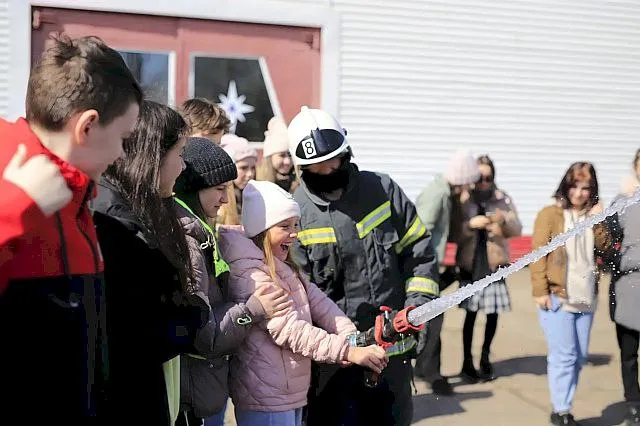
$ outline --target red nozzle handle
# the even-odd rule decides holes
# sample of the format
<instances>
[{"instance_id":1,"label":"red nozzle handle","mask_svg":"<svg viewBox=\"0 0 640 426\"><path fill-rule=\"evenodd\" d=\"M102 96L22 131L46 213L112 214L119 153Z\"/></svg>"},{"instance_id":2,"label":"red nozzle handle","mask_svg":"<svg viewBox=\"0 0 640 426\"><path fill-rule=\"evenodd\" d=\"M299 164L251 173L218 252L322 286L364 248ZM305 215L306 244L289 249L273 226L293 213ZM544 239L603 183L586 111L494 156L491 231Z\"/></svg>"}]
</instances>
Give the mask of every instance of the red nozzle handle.
<instances>
[{"instance_id":1,"label":"red nozzle handle","mask_svg":"<svg viewBox=\"0 0 640 426\"><path fill-rule=\"evenodd\" d=\"M386 342L383 338L384 324L385 320L382 314L376 317L375 324L375 340L377 345L386 350L388 348L393 344L389 342Z\"/></svg>"},{"instance_id":2,"label":"red nozzle handle","mask_svg":"<svg viewBox=\"0 0 640 426\"><path fill-rule=\"evenodd\" d=\"M393 343L387 342L384 340L383 336L385 325L386 318L385 317L385 313L392 312L392 309L386 306L381 306L379 311L384 312L376 317L374 330L375 340L378 345L385 350L393 345Z\"/></svg>"},{"instance_id":3,"label":"red nozzle handle","mask_svg":"<svg viewBox=\"0 0 640 426\"><path fill-rule=\"evenodd\" d=\"M410 323L407 317L409 312L416 308L416 306L409 306L404 309L398 312L395 316L392 321L395 332L406 334L407 332L412 333L420 331L424 328L424 323L417 326Z\"/></svg>"}]
</instances>

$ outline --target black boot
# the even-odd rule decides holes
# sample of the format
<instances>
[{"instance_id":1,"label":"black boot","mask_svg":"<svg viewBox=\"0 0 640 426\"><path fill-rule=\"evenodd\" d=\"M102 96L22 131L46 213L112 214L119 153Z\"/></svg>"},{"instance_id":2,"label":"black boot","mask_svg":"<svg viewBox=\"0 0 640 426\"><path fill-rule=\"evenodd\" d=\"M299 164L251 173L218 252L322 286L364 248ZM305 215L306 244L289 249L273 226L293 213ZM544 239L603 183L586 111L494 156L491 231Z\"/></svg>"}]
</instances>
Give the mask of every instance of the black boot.
<instances>
[{"instance_id":1,"label":"black boot","mask_svg":"<svg viewBox=\"0 0 640 426\"><path fill-rule=\"evenodd\" d=\"M431 381L427 381L433 393L434 394L444 396L448 396L453 395L454 391L451 385L446 378L441 377Z\"/></svg>"},{"instance_id":2,"label":"black boot","mask_svg":"<svg viewBox=\"0 0 640 426\"><path fill-rule=\"evenodd\" d=\"M473 364L473 360L469 358L464 360L460 376L464 381L468 383L473 384L478 382L480 378L476 369Z\"/></svg>"},{"instance_id":3,"label":"black boot","mask_svg":"<svg viewBox=\"0 0 640 426\"><path fill-rule=\"evenodd\" d=\"M489 353L483 353L481 358L479 376L482 381L491 381L495 380L495 378L492 364L489 360Z\"/></svg>"},{"instance_id":4,"label":"black boot","mask_svg":"<svg viewBox=\"0 0 640 426\"><path fill-rule=\"evenodd\" d=\"M576 422L572 414L568 413L561 414L557 413L552 413L550 419L551 425L556 426L580 426L579 422Z\"/></svg>"}]
</instances>

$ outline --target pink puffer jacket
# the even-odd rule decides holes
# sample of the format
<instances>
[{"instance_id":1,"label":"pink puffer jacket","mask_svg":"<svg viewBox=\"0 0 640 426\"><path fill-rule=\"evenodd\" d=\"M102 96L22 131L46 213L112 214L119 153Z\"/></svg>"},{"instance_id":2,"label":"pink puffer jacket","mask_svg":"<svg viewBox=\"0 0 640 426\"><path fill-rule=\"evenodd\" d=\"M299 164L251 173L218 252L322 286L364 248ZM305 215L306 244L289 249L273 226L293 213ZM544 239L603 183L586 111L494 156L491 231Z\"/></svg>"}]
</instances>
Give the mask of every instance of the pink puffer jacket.
<instances>
[{"instance_id":1,"label":"pink puffer jacket","mask_svg":"<svg viewBox=\"0 0 640 426\"><path fill-rule=\"evenodd\" d=\"M345 336L356 332L355 326L339 308L315 285L307 281L303 283L295 272L283 262L277 260L276 270L280 283L289 294L294 303L285 315L264 322L261 326L252 328L244 342L233 357L231 366L230 391L234 405L240 409L271 412L292 410L306 405L311 373L311 360L327 363L338 363L344 360L348 344ZM246 301L259 285L268 284L276 286L269 275L263 252L239 230L220 227L219 236L220 249L231 270L227 291L229 300L238 303ZM318 327L312 325L312 317L314 322Z\"/></svg>"}]
</instances>

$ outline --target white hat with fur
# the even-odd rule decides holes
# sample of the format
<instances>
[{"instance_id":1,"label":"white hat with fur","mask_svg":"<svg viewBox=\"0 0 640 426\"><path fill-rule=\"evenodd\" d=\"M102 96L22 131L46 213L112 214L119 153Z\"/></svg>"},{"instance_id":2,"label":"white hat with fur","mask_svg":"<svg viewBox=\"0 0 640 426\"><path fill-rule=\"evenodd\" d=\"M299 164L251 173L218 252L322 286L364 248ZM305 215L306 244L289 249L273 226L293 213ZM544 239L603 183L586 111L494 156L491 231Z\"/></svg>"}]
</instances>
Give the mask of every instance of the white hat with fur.
<instances>
[{"instance_id":1,"label":"white hat with fur","mask_svg":"<svg viewBox=\"0 0 640 426\"><path fill-rule=\"evenodd\" d=\"M465 185L477 182L480 177L479 167L476 159L470 150L458 150L449 160L444 176L448 183L452 185Z\"/></svg>"}]
</instances>

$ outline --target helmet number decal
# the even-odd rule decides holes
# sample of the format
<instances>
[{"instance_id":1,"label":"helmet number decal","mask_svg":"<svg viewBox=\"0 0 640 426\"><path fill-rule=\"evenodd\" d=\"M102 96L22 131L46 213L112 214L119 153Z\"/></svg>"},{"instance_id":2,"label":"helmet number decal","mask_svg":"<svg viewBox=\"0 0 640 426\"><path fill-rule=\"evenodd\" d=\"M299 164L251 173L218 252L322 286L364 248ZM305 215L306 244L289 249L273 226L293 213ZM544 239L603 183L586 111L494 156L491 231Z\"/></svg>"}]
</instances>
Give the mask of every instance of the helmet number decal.
<instances>
[{"instance_id":1,"label":"helmet number decal","mask_svg":"<svg viewBox=\"0 0 640 426\"><path fill-rule=\"evenodd\" d=\"M303 141L303 150L306 157L307 158L311 158L316 156L317 154L316 147L312 138L309 138Z\"/></svg>"}]
</instances>

